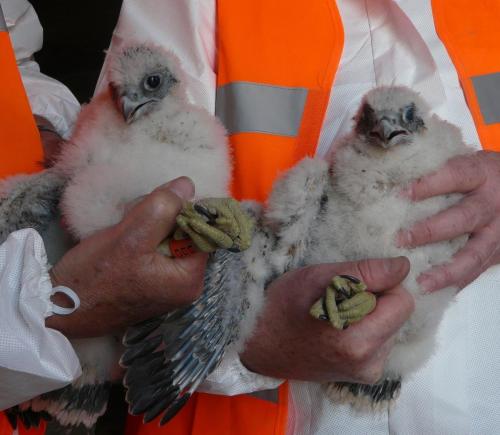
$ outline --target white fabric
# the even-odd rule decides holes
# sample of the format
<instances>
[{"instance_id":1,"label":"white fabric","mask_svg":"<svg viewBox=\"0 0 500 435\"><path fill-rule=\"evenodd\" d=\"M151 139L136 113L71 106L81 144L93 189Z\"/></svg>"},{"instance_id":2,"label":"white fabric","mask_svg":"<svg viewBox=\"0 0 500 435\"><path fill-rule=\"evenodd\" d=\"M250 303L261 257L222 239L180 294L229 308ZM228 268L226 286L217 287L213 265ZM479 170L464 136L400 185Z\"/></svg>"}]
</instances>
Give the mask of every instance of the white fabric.
<instances>
[{"instance_id":1,"label":"white fabric","mask_svg":"<svg viewBox=\"0 0 500 435\"><path fill-rule=\"evenodd\" d=\"M43 38L43 31L37 15L30 3L26 0L1 0L0 4L4 13L5 19L17 60L19 61L32 58L30 57L42 48Z\"/></svg>"},{"instance_id":2,"label":"white fabric","mask_svg":"<svg viewBox=\"0 0 500 435\"><path fill-rule=\"evenodd\" d=\"M43 38L43 30L34 9L27 0L0 0L0 4L4 13L9 33L14 49L21 76L33 113L42 116L48 120L62 137L68 138L80 109L80 105L69 89L61 83L41 73L38 65L33 59L33 55L42 48Z\"/></svg>"},{"instance_id":3,"label":"white fabric","mask_svg":"<svg viewBox=\"0 0 500 435\"><path fill-rule=\"evenodd\" d=\"M216 82L215 65L215 0L191 0L187 1L165 0L159 1L155 0L127 1L123 2L119 20L113 35L112 46L116 49L132 41L145 41L154 43L173 50L181 59L183 68L186 73L188 96L191 102L203 107L213 113L215 109L215 86ZM96 92L100 92L107 82L106 72L108 65L106 60L102 73L97 85Z\"/></svg>"},{"instance_id":4,"label":"white fabric","mask_svg":"<svg viewBox=\"0 0 500 435\"><path fill-rule=\"evenodd\" d=\"M45 327L45 318L52 314L54 307L49 298L54 292L66 290L57 288L53 289L48 272L47 260L43 242L39 234L34 229L26 229L12 233L0 247L0 411L38 395L54 389L61 388L80 376L81 371L78 359L69 341L59 332Z\"/></svg>"},{"instance_id":5,"label":"white fabric","mask_svg":"<svg viewBox=\"0 0 500 435\"><path fill-rule=\"evenodd\" d=\"M430 1L392 0L353 0L336 2L344 25L345 40L343 52L320 137L317 154L321 156L327 153L335 139L347 133L352 128L352 119L363 95L375 86L386 85L404 85L416 90L428 101L434 112L444 119L461 126L465 141L480 149L480 142L470 113L467 107L455 69L443 45L436 34L433 22Z\"/></svg>"},{"instance_id":6,"label":"white fabric","mask_svg":"<svg viewBox=\"0 0 500 435\"><path fill-rule=\"evenodd\" d=\"M359 434L437 435L446 434L487 434L500 433L500 414L497 410L500 396L496 378L500 370L500 348L497 341L500 334L500 322L496 317L500 307L500 266L489 270L460 294L455 305L447 313L439 331L441 346L430 362L405 384L401 396L393 410L370 418L351 412L348 407L334 406L324 397L320 385L303 382L291 382L291 402L288 434L302 435ZM479 147L479 141L454 68L444 47L437 37L432 18L431 0L337 0L344 25L345 45L316 154L325 156L333 141L350 129L352 116L363 94L376 84L403 84L418 89L441 117L461 126L467 142ZM215 0L164 0L160 2L153 0L124 0L122 12L112 45L124 44L132 40L154 42L174 50L184 62L192 101L212 111L215 94L215 45L214 32ZM276 381L246 373L240 362L229 356L205 385L212 392L234 394L275 387ZM105 72L103 72L100 87L105 86Z\"/></svg>"},{"instance_id":7,"label":"white fabric","mask_svg":"<svg viewBox=\"0 0 500 435\"><path fill-rule=\"evenodd\" d=\"M260 375L250 371L244 367L237 354L226 354L219 365L201 386L199 390L203 392L216 394L233 395L241 394L244 392L249 392L273 389L280 386L283 380Z\"/></svg>"}]
</instances>

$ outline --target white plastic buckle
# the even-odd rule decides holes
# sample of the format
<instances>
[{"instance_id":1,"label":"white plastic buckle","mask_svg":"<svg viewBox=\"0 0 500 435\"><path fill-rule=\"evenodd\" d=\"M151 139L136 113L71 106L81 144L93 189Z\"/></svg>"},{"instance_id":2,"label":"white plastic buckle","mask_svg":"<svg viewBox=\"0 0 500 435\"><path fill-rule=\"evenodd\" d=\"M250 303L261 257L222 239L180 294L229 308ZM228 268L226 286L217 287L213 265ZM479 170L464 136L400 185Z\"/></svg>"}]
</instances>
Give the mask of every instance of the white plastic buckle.
<instances>
[{"instance_id":1,"label":"white plastic buckle","mask_svg":"<svg viewBox=\"0 0 500 435\"><path fill-rule=\"evenodd\" d=\"M52 310L53 314L61 315L63 316L70 315L80 307L80 300L78 296L74 291L67 287L63 286L58 286L54 288L51 293L51 296L58 293L62 293L72 300L73 304L72 308L61 307L53 303L52 304Z\"/></svg>"}]
</instances>

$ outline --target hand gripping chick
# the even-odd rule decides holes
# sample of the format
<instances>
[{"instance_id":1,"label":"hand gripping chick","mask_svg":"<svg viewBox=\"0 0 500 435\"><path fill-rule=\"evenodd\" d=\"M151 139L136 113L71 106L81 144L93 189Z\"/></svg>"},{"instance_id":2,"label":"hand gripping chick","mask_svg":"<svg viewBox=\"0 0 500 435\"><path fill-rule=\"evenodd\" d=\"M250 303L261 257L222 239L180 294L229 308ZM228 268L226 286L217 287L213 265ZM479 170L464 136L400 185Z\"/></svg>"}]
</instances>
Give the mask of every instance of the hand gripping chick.
<instances>
[{"instance_id":1,"label":"hand gripping chick","mask_svg":"<svg viewBox=\"0 0 500 435\"><path fill-rule=\"evenodd\" d=\"M173 54L154 46L134 45L112 55L108 88L83 108L72 136L53 167L35 175L14 177L5 181L0 188L0 238L2 242L13 230L29 227L37 229L43 235L50 261L55 262L69 246L62 246L61 232L56 223L59 212L73 237L76 241L120 221L126 205L169 180L184 175L194 180L198 201L189 205L178 218L179 228L176 237L190 237L202 250L210 252L220 247L236 251L245 249L249 245L250 221L240 210L237 202L226 197L231 169L229 152L224 129L217 119L204 110L188 103L185 92L184 79L178 60ZM44 395L20 406L20 410L46 411L64 425L76 425L80 423L90 427L105 410L112 369L119 359L119 344L112 336L72 342L81 362L83 374L73 385ZM160 249L168 253L168 243ZM27 424L38 422L28 418Z\"/></svg>"},{"instance_id":2,"label":"hand gripping chick","mask_svg":"<svg viewBox=\"0 0 500 435\"><path fill-rule=\"evenodd\" d=\"M396 397L403 379L422 366L434 351L436 330L457 289L447 288L432 294L422 294L416 279L421 273L433 266L447 262L466 242L467 236L413 249L405 249L396 247L396 235L399 230L449 207L459 201L462 195L456 194L437 197L418 202L412 202L401 195L401 191L412 181L439 168L450 158L473 152L464 143L458 128L430 113L429 107L415 92L403 87L379 87L366 94L356 116L353 131L338 144L331 166L319 159L306 159L277 182L270 198L266 218L278 235L278 242L273 259L277 272L302 265L405 255L411 260L411 270L403 284L415 299L415 312L398 333L395 345L388 359L384 375L376 385L337 383L326 386L329 396L335 400L350 403L359 408L381 406ZM311 314L320 319L329 320L334 327L341 329L360 319L374 308L374 296L367 297L366 287L354 277L334 277L324 296L311 308Z\"/></svg>"}]
</instances>

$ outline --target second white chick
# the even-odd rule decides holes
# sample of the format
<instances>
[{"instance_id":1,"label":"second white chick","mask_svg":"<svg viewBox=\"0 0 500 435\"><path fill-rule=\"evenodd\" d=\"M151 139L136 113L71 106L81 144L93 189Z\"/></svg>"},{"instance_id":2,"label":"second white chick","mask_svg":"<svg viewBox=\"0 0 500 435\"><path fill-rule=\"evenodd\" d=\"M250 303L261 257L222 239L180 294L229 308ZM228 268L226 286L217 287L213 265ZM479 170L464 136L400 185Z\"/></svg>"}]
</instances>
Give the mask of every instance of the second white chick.
<instances>
[{"instance_id":1,"label":"second white chick","mask_svg":"<svg viewBox=\"0 0 500 435\"><path fill-rule=\"evenodd\" d=\"M383 379L375 385L365 385L346 383L328 384L328 393L334 400L351 403L358 408L378 406L393 400L399 391L402 379L423 365L434 352L437 327L458 289L450 287L431 294L423 294L417 282L418 275L436 265L446 263L466 242L467 236L412 249L399 248L395 239L399 230L409 228L416 222L445 209L459 201L462 195L458 194L440 196L414 203L401 194L404 187L414 180L439 168L452 157L470 153L474 150L465 145L458 128L430 113L430 109L418 94L405 87L379 87L366 94L356 117L353 131L339 143L331 165L321 159L307 159L286 174L276 185L269 202L268 219L278 231L281 246L275 258L276 270L283 270L301 265L387 257L408 256L412 269L403 284L415 299L415 311L396 336L396 343L388 359Z\"/></svg>"}]
</instances>

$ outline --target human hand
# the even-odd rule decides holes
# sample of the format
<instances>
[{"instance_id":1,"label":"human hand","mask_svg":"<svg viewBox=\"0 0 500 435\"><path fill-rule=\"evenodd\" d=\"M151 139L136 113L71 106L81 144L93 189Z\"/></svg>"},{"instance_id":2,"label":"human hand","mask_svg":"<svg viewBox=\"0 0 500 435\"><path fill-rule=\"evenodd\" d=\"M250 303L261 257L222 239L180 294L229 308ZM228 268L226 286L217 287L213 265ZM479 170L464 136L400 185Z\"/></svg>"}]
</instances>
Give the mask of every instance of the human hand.
<instances>
[{"instance_id":1,"label":"human hand","mask_svg":"<svg viewBox=\"0 0 500 435\"><path fill-rule=\"evenodd\" d=\"M451 160L439 170L418 180L411 185L408 194L412 200L418 201L435 196L458 192L465 194L464 198L456 205L416 224L408 230L400 232L400 241L402 246L413 247L450 239L466 234L470 234L470 238L466 245L456 254L450 263L435 267L419 276L418 281L425 292L432 292L450 286L464 288L489 267L500 262L500 153L480 151L471 155L457 157Z\"/></svg>"},{"instance_id":2,"label":"human hand","mask_svg":"<svg viewBox=\"0 0 500 435\"><path fill-rule=\"evenodd\" d=\"M55 315L46 319L46 326L57 329L70 338L98 336L116 331L127 326L193 302L201 294L207 255L199 252L185 258L168 258L157 252L157 246L174 229L176 217L183 205L183 200L191 199L194 194L193 184L184 176L156 189L144 197L131 208L120 223L97 233L82 241L67 253L50 271L53 286L63 285L75 290L81 301L81 306L71 315L64 317ZM62 294L55 297L65 298Z\"/></svg>"},{"instance_id":3,"label":"human hand","mask_svg":"<svg viewBox=\"0 0 500 435\"><path fill-rule=\"evenodd\" d=\"M399 285L409 271L409 262L405 257L384 260L368 260L344 263L315 265L291 271L274 281L267 290L266 305L254 332L241 355L241 362L252 371L273 377L321 382L346 381L370 384L375 383L382 376L384 363L392 346L392 337L409 317L414 307L413 298ZM358 277L365 282L370 290L377 293L378 299L376 309L360 321L343 330L333 329L329 323L315 319L309 313L310 306L322 295L333 275L346 274Z\"/></svg>"}]
</instances>

